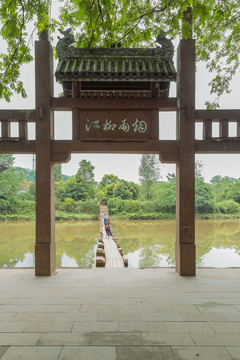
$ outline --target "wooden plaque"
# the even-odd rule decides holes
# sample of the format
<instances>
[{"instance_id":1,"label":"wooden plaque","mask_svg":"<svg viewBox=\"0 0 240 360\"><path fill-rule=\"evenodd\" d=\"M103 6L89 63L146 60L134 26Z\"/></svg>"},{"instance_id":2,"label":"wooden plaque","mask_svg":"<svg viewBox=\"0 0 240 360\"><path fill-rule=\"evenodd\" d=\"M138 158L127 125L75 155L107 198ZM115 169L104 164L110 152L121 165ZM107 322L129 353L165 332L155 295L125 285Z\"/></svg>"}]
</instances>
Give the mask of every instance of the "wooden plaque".
<instances>
[{"instance_id":1,"label":"wooden plaque","mask_svg":"<svg viewBox=\"0 0 240 360\"><path fill-rule=\"evenodd\" d=\"M158 130L158 111L154 110L132 111L128 110L114 111L109 111L80 111L80 139L83 140L154 140L159 139Z\"/></svg>"}]
</instances>

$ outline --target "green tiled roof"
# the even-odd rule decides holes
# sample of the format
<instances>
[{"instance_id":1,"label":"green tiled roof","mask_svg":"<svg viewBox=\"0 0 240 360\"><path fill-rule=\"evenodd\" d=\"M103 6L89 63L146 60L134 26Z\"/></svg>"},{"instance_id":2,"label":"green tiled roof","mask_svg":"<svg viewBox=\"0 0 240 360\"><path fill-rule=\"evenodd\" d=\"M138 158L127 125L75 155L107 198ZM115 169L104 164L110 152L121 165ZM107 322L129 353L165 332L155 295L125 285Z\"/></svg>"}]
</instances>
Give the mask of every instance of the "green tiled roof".
<instances>
[{"instance_id":1,"label":"green tiled roof","mask_svg":"<svg viewBox=\"0 0 240 360\"><path fill-rule=\"evenodd\" d=\"M65 37L60 39L56 47L59 61L55 75L57 81L69 82L70 81L107 81L156 82L167 82L176 80L176 71L172 59L174 50L171 41L166 39L164 35L160 35L158 43L162 45L152 49L144 48L96 48L92 49L84 48L77 48L70 46L74 41L74 37L71 33L70 29L62 33Z\"/></svg>"},{"instance_id":2,"label":"green tiled roof","mask_svg":"<svg viewBox=\"0 0 240 360\"><path fill-rule=\"evenodd\" d=\"M155 82L160 81L174 81L176 78L176 73L172 59L162 59L161 55L154 49L76 49L75 55L60 59L56 72L56 81L104 81L108 80L117 81L151 81Z\"/></svg>"}]
</instances>

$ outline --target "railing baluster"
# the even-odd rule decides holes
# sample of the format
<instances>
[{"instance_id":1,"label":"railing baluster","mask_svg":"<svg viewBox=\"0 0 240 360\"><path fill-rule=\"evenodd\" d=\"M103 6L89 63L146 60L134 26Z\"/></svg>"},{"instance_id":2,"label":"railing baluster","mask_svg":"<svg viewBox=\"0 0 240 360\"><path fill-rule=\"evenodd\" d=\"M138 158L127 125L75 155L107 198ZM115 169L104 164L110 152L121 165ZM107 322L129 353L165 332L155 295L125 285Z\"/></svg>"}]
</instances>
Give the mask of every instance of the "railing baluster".
<instances>
[{"instance_id":1,"label":"railing baluster","mask_svg":"<svg viewBox=\"0 0 240 360\"><path fill-rule=\"evenodd\" d=\"M19 120L19 139L22 140L28 140L28 131L27 122L23 120Z\"/></svg>"},{"instance_id":2,"label":"railing baluster","mask_svg":"<svg viewBox=\"0 0 240 360\"><path fill-rule=\"evenodd\" d=\"M206 119L203 124L203 140L207 140L212 138L212 120L210 119Z\"/></svg>"},{"instance_id":3,"label":"railing baluster","mask_svg":"<svg viewBox=\"0 0 240 360\"><path fill-rule=\"evenodd\" d=\"M237 123L237 137L240 137L240 120L238 120Z\"/></svg>"},{"instance_id":4,"label":"railing baluster","mask_svg":"<svg viewBox=\"0 0 240 360\"><path fill-rule=\"evenodd\" d=\"M2 120L2 137L3 139L11 137L10 136L10 121L6 120Z\"/></svg>"},{"instance_id":5,"label":"railing baluster","mask_svg":"<svg viewBox=\"0 0 240 360\"><path fill-rule=\"evenodd\" d=\"M219 130L219 136L224 138L228 138L229 136L229 132L228 123L229 123L227 119L223 119L225 120L221 120L219 124L220 125Z\"/></svg>"}]
</instances>

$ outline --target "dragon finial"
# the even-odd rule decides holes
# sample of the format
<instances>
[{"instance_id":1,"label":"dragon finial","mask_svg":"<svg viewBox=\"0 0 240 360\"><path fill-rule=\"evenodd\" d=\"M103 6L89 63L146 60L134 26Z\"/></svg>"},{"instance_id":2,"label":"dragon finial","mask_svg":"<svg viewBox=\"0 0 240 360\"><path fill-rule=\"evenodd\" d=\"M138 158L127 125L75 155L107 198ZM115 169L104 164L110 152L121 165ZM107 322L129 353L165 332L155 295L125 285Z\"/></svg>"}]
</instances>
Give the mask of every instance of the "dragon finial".
<instances>
[{"instance_id":1,"label":"dragon finial","mask_svg":"<svg viewBox=\"0 0 240 360\"><path fill-rule=\"evenodd\" d=\"M62 38L58 37L59 40L56 46L56 49L58 57L61 58L66 56L68 49L69 46L75 42L75 40L74 36L72 32L72 28L68 28L68 29L64 31L65 30L58 29L61 34L65 36Z\"/></svg>"}]
</instances>

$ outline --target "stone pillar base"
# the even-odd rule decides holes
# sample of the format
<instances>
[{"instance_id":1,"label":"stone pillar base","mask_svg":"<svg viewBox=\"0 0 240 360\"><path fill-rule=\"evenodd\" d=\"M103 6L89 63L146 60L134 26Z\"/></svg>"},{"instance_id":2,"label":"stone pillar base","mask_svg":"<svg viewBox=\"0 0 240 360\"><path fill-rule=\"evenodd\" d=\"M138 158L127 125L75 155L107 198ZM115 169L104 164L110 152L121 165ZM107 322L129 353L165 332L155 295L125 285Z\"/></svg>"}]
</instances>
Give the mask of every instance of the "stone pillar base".
<instances>
[{"instance_id":1,"label":"stone pillar base","mask_svg":"<svg viewBox=\"0 0 240 360\"><path fill-rule=\"evenodd\" d=\"M38 276L50 276L56 272L56 248L55 243L53 244L36 244L35 247L35 275Z\"/></svg>"},{"instance_id":2,"label":"stone pillar base","mask_svg":"<svg viewBox=\"0 0 240 360\"><path fill-rule=\"evenodd\" d=\"M176 242L175 245L175 254L176 272L181 276L195 276L196 274L196 246L193 244L180 244Z\"/></svg>"}]
</instances>

